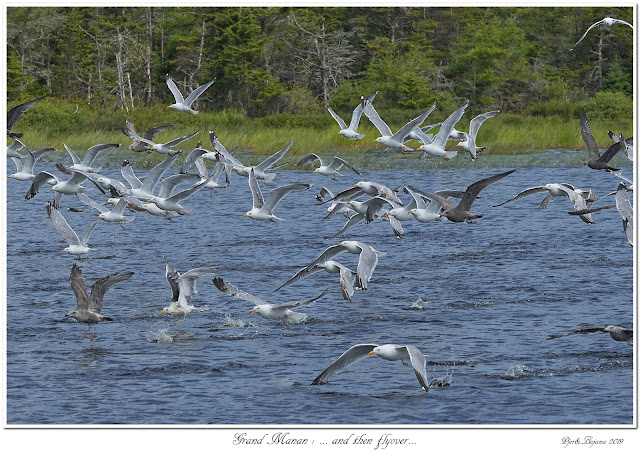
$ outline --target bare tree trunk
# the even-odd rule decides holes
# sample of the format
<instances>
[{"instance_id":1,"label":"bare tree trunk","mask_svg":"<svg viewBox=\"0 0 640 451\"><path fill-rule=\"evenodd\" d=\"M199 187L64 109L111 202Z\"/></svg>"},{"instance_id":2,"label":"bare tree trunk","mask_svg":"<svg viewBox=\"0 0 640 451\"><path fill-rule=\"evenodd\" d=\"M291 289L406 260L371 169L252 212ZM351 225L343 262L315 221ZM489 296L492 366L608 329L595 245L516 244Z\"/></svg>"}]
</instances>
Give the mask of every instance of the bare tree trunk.
<instances>
[{"instance_id":1,"label":"bare tree trunk","mask_svg":"<svg viewBox=\"0 0 640 451\"><path fill-rule=\"evenodd\" d=\"M126 103L126 96L124 84L123 64L122 59L123 43L123 39L118 27L117 31L118 35L118 51L115 56L116 62L117 78L119 94L120 99L122 107L129 111Z\"/></svg>"},{"instance_id":2,"label":"bare tree trunk","mask_svg":"<svg viewBox=\"0 0 640 451\"><path fill-rule=\"evenodd\" d=\"M147 48L146 57L147 61L146 68L147 86L145 100L145 105L149 106L152 98L152 76L151 65L153 41L152 20L153 11L153 7L148 7L148 24L149 44Z\"/></svg>"},{"instance_id":3,"label":"bare tree trunk","mask_svg":"<svg viewBox=\"0 0 640 451\"><path fill-rule=\"evenodd\" d=\"M602 50L603 44L604 30L602 30L600 35L597 52L598 57L597 72L596 74L597 78L597 85L598 91L602 91L603 85L603 59Z\"/></svg>"},{"instance_id":4,"label":"bare tree trunk","mask_svg":"<svg viewBox=\"0 0 640 451\"><path fill-rule=\"evenodd\" d=\"M131 108L133 111L134 107L134 102L133 98L131 82L130 78L130 74L131 73L127 72L127 78L129 91Z\"/></svg>"}]
</instances>

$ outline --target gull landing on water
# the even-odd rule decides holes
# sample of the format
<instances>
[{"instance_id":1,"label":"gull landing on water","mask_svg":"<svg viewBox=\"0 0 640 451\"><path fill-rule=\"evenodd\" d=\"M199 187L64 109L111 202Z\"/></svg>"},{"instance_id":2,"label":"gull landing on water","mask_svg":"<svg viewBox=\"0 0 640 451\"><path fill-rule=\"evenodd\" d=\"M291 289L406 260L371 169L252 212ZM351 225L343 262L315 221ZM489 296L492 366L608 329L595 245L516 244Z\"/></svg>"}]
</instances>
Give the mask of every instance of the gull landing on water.
<instances>
[{"instance_id":1,"label":"gull landing on water","mask_svg":"<svg viewBox=\"0 0 640 451\"><path fill-rule=\"evenodd\" d=\"M608 17L607 17L591 25L582 36L570 50L571 51L584 39L590 30L600 25L604 25L605 27L610 28L616 23L624 24L628 26L633 29L633 25L632 25L625 21Z\"/></svg>"}]
</instances>

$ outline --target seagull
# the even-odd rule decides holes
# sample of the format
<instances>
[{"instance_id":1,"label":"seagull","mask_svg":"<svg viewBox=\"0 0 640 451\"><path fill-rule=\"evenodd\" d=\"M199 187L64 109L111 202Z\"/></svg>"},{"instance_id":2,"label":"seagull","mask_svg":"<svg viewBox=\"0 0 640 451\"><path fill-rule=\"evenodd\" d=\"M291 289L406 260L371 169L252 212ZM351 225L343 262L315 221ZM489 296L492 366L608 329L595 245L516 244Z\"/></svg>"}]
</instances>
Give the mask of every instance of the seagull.
<instances>
[{"instance_id":1,"label":"seagull","mask_svg":"<svg viewBox=\"0 0 640 451\"><path fill-rule=\"evenodd\" d=\"M220 189L228 187L230 182L230 176L226 169L226 165L223 163L217 163L214 168L210 177L204 161L201 159L197 159L195 164L199 172L200 179L196 184L205 183L204 188L210 189L210 198L212 198L214 189ZM223 185L219 184L219 179L223 170L225 173L225 184Z\"/></svg>"},{"instance_id":2,"label":"seagull","mask_svg":"<svg viewBox=\"0 0 640 451\"><path fill-rule=\"evenodd\" d=\"M409 360L420 385L426 393L429 389L426 372L426 359L420 350L416 347L412 345L405 345L387 344L379 346L375 344L356 344L350 348L337 359L314 380L311 385L323 384L328 383L332 376L357 360L366 356L377 355L382 358L389 361L395 361L399 360L406 366L410 365L404 360Z\"/></svg>"},{"instance_id":3,"label":"seagull","mask_svg":"<svg viewBox=\"0 0 640 451\"><path fill-rule=\"evenodd\" d=\"M99 152L105 149L112 148L116 148L120 147L120 144L101 144L90 147L86 152L86 153L82 161L75 152L65 144L63 145L73 160L73 164L71 169L86 172L99 172L100 168L95 168L91 167Z\"/></svg>"},{"instance_id":4,"label":"seagull","mask_svg":"<svg viewBox=\"0 0 640 451\"><path fill-rule=\"evenodd\" d=\"M126 136L133 138L133 143L129 145L128 150L131 150L135 152L149 152L152 150L148 143L139 140L132 121L127 118L126 121L126 125L127 129L121 128L122 133ZM156 134L164 131L175 126L170 124L155 127L150 129L145 132L144 137L147 140L152 142L153 138Z\"/></svg>"},{"instance_id":5,"label":"seagull","mask_svg":"<svg viewBox=\"0 0 640 451\"><path fill-rule=\"evenodd\" d=\"M281 186L273 189L265 202L256 178L253 168L249 171L249 184L253 198L253 208L242 216L257 220L267 220L273 222L283 220L273 214L273 211L280 201L291 191L300 191L308 189L313 185L307 184L290 184Z\"/></svg>"},{"instance_id":6,"label":"seagull","mask_svg":"<svg viewBox=\"0 0 640 451\"><path fill-rule=\"evenodd\" d=\"M398 213L406 207L402 207L398 204L383 197L377 196L363 202L353 200L345 203L356 211L355 215L351 216L341 230L334 235L327 238L334 238L344 233L350 227L363 220L367 223L371 223L384 206L389 206ZM382 217L388 219L394 233L399 238L403 237L405 233L400 223L395 216L389 216L387 213Z\"/></svg>"},{"instance_id":7,"label":"seagull","mask_svg":"<svg viewBox=\"0 0 640 451\"><path fill-rule=\"evenodd\" d=\"M424 113L410 121L394 134L391 131L389 127L380 117L370 102L365 101L364 112L365 114L379 131L382 136L374 140L390 148L395 148L409 151L414 150L403 144L406 137L420 125L421 125L428 116L436 107L436 103L433 104L431 108Z\"/></svg>"},{"instance_id":8,"label":"seagull","mask_svg":"<svg viewBox=\"0 0 640 451\"><path fill-rule=\"evenodd\" d=\"M623 231L625 231L628 245L633 246L633 207L630 201L627 187L622 183L620 183L615 194L616 204L593 208L589 208L582 210L577 209L573 212L568 213L572 215L581 215L581 216L595 212L603 209L616 208L622 218Z\"/></svg>"},{"instance_id":9,"label":"seagull","mask_svg":"<svg viewBox=\"0 0 640 451\"><path fill-rule=\"evenodd\" d=\"M12 160L16 166L17 172L7 177L22 181L26 181L33 180L35 177L33 170L35 163L44 153L55 151L55 148L47 148L37 151L31 151L27 150L28 154L21 158L11 157Z\"/></svg>"},{"instance_id":10,"label":"seagull","mask_svg":"<svg viewBox=\"0 0 640 451\"><path fill-rule=\"evenodd\" d=\"M539 208L546 208L548 203L558 197L564 196L569 198L573 205L576 211L587 209L596 199L593 190L586 191L575 187L567 183L552 183L544 185L528 188L519 193L506 201L496 205L491 205L491 207L497 207L512 201L526 197L541 192L546 192L547 194L539 204ZM590 214L581 214L581 219L587 223L594 223Z\"/></svg>"},{"instance_id":11,"label":"seagull","mask_svg":"<svg viewBox=\"0 0 640 451\"><path fill-rule=\"evenodd\" d=\"M194 174L174 174L176 175L169 176L160 181L160 188L157 196L153 198L167 198L171 197L176 186L187 181L192 181L198 178L198 175ZM155 216L162 216L169 220L179 215L176 211L169 211L162 209L152 202L146 202L139 205L139 206L148 213Z\"/></svg>"},{"instance_id":12,"label":"seagull","mask_svg":"<svg viewBox=\"0 0 640 451\"><path fill-rule=\"evenodd\" d=\"M129 279L135 273L131 272L120 272L112 274L100 279L93 284L91 288L91 293L89 294L86 288L85 279L79 267L74 262L70 274L70 285L76 297L77 303L77 309L66 314L65 317L72 317L81 322L88 323L88 328L83 335L83 339L85 338L90 329L91 324L94 324L94 331L91 336L90 341L94 339L97 323L104 321L113 321L112 319L101 315L103 299L106 293L110 287L118 283Z\"/></svg>"},{"instance_id":13,"label":"seagull","mask_svg":"<svg viewBox=\"0 0 640 451\"><path fill-rule=\"evenodd\" d=\"M172 148L185 141L193 137L198 134L200 130L198 130L191 134L176 138L165 143L156 143L148 139L141 137L133 130L128 130L122 129L123 133L129 137L133 139L149 145L153 151L163 154L169 155L173 152Z\"/></svg>"},{"instance_id":14,"label":"seagull","mask_svg":"<svg viewBox=\"0 0 640 451\"><path fill-rule=\"evenodd\" d=\"M231 167L231 170L244 177L249 177L249 173L253 170L256 179L263 181L266 184L274 179L276 175L275 173L267 173L266 170L273 169L273 165L277 163L285 154L293 144L293 138L289 144L257 165L253 166L246 166L234 157L228 152L216 149L221 155L220 160Z\"/></svg>"},{"instance_id":15,"label":"seagull","mask_svg":"<svg viewBox=\"0 0 640 451\"><path fill-rule=\"evenodd\" d=\"M314 153L309 153L300 160L295 166L300 166L318 161L321 165L312 172L317 173L322 175L329 176L334 180L337 180L335 176L343 175L337 171L343 167L351 171L360 176L363 176L359 171L343 159L339 157L334 156L331 162L327 166L319 156Z\"/></svg>"},{"instance_id":16,"label":"seagull","mask_svg":"<svg viewBox=\"0 0 640 451\"><path fill-rule=\"evenodd\" d=\"M189 302L196 293L196 280L201 277L214 275L221 265L215 265L191 269L183 274L175 270L167 258L163 256L166 263L166 278L172 290L172 298L169 306L162 310L160 314L168 313L175 316L185 316L192 311L200 309L189 304Z\"/></svg>"},{"instance_id":17,"label":"seagull","mask_svg":"<svg viewBox=\"0 0 640 451\"><path fill-rule=\"evenodd\" d=\"M10 145L6 148L7 152L7 157L23 158L19 151L26 148L26 146L20 141L16 138L13 138L13 141L11 145Z\"/></svg>"},{"instance_id":18,"label":"seagull","mask_svg":"<svg viewBox=\"0 0 640 451\"><path fill-rule=\"evenodd\" d=\"M578 334L584 334L598 332L605 332L610 334L611 338L616 341L620 341L627 342L633 339L633 329L627 329L620 326L612 325L608 325L604 327L597 327L581 329L564 334L560 335L551 335L547 338L548 340Z\"/></svg>"},{"instance_id":19,"label":"seagull","mask_svg":"<svg viewBox=\"0 0 640 451\"><path fill-rule=\"evenodd\" d=\"M26 111L45 97L43 96L24 103L10 109L7 114L7 137L17 138L21 138L23 135L23 133L13 132L12 129L15 124L19 119Z\"/></svg>"},{"instance_id":20,"label":"seagull","mask_svg":"<svg viewBox=\"0 0 640 451\"><path fill-rule=\"evenodd\" d=\"M153 202L158 207L163 210L170 211L174 211L181 215L185 215L189 213L191 209L181 205L180 202L186 199L205 186L215 176L212 175L202 183L196 185L165 198L166 197L155 196L151 199L149 199L145 202L149 203Z\"/></svg>"},{"instance_id":21,"label":"seagull","mask_svg":"<svg viewBox=\"0 0 640 451\"><path fill-rule=\"evenodd\" d=\"M359 254L359 259L356 274L356 287L366 291L368 282L370 280L378 262L378 258L386 255L386 253L377 251L372 247L360 241L343 241L335 245L329 247L324 251L311 263L297 272L296 274L274 291L277 291L304 278L317 271L317 266L332 259L336 255L344 251L348 251L354 254Z\"/></svg>"},{"instance_id":22,"label":"seagull","mask_svg":"<svg viewBox=\"0 0 640 451\"><path fill-rule=\"evenodd\" d=\"M470 153L472 160L475 160L477 153L484 151L487 147L476 147L476 137L479 129L485 120L497 116L500 110L493 111L484 113L477 116L470 121L469 130L468 134L463 132L465 140L459 143L459 147Z\"/></svg>"},{"instance_id":23,"label":"seagull","mask_svg":"<svg viewBox=\"0 0 640 451\"><path fill-rule=\"evenodd\" d=\"M589 124L587 118L586 112L582 111L580 118L581 132L589 153L589 159L584 163L589 167L596 170L603 169L606 171L617 171L618 169L611 166L608 163L622 147L620 143L615 143L607 149L607 151L601 156L596 142L594 138Z\"/></svg>"},{"instance_id":24,"label":"seagull","mask_svg":"<svg viewBox=\"0 0 640 451\"><path fill-rule=\"evenodd\" d=\"M395 195L395 191L380 183L367 181L361 181L351 186L353 187L341 191L332 198L322 202L325 203L331 201L342 201L350 198L353 199L363 194L367 194L371 197L380 196L393 201L400 205L404 205L402 201Z\"/></svg>"},{"instance_id":25,"label":"seagull","mask_svg":"<svg viewBox=\"0 0 640 451\"><path fill-rule=\"evenodd\" d=\"M75 196L83 203L101 212L97 217L97 219L101 219L107 222L117 223L125 230L123 224L131 222L135 219L135 216L124 216L124 209L127 205L127 201L120 199L112 210L110 210L95 201L83 193L79 193Z\"/></svg>"},{"instance_id":26,"label":"seagull","mask_svg":"<svg viewBox=\"0 0 640 451\"><path fill-rule=\"evenodd\" d=\"M609 17L607 17L591 25L582 36L570 50L571 51L583 40L591 29L600 25L604 25L605 27L610 28L616 23L624 24L628 26L633 29L633 26L627 22L622 20L616 19Z\"/></svg>"},{"instance_id":27,"label":"seagull","mask_svg":"<svg viewBox=\"0 0 640 451\"><path fill-rule=\"evenodd\" d=\"M78 238L77 234L72 229L59 211L51 203L47 203L46 207L48 215L55 228L60 232L68 243L70 245L60 252L66 252L70 254L79 256L88 254L91 249L88 245L88 241L93 230L99 219L95 219L91 226L87 230L82 238Z\"/></svg>"},{"instance_id":28,"label":"seagull","mask_svg":"<svg viewBox=\"0 0 640 451\"><path fill-rule=\"evenodd\" d=\"M340 285L343 298L348 301L351 301L354 293L354 278L357 273L338 262L331 260L316 265L318 270L323 269L330 273L339 273L340 277Z\"/></svg>"},{"instance_id":29,"label":"seagull","mask_svg":"<svg viewBox=\"0 0 640 451\"><path fill-rule=\"evenodd\" d=\"M360 140L366 135L357 133L357 130L361 116L362 115L365 102L364 96L361 100L357 107L353 111L349 128L346 124L331 108L328 103L326 106L329 112L339 125L341 129L338 133L351 140ZM378 92L376 92L365 101L371 102L374 100Z\"/></svg>"},{"instance_id":30,"label":"seagull","mask_svg":"<svg viewBox=\"0 0 640 451\"><path fill-rule=\"evenodd\" d=\"M414 200L409 206L410 208L406 213L421 223L446 220L446 217L442 216L442 205L427 198L430 201L428 205L422 195L423 191L410 187L404 187L413 196ZM435 194L446 198L454 197L457 198L461 198L464 196L464 192L449 190L440 190L435 192Z\"/></svg>"},{"instance_id":31,"label":"seagull","mask_svg":"<svg viewBox=\"0 0 640 451\"><path fill-rule=\"evenodd\" d=\"M230 296L248 301L256 305L248 313L258 313L262 318L269 319L282 320L285 326L290 330L290 322L296 323L300 323L307 319L307 314L295 312L292 309L310 304L326 295L327 291L314 298L305 300L291 301L279 304L270 304L263 300L246 292L242 291L233 285L225 281L221 278L212 278L214 285L222 292Z\"/></svg>"},{"instance_id":32,"label":"seagull","mask_svg":"<svg viewBox=\"0 0 640 451\"><path fill-rule=\"evenodd\" d=\"M420 160L428 154L448 160L454 157L458 153L455 151L446 151L445 147L452 129L457 122L461 119L469 103L465 103L465 104L449 116L441 125L437 134L433 140L423 133L417 133L423 143L418 149L423 151L419 158Z\"/></svg>"},{"instance_id":33,"label":"seagull","mask_svg":"<svg viewBox=\"0 0 640 451\"><path fill-rule=\"evenodd\" d=\"M443 209L442 215L451 221L456 222L464 222L473 223L473 220L483 217L480 215L475 215L470 212L471 207L480 192L490 184L495 182L515 171L515 169L486 178L472 184L467 188L464 195L458 205L454 206L448 199L440 195L423 192L425 196L442 205Z\"/></svg>"},{"instance_id":34,"label":"seagull","mask_svg":"<svg viewBox=\"0 0 640 451\"><path fill-rule=\"evenodd\" d=\"M621 149L626 155L629 160L633 162L633 137L628 138L624 139L621 134L618 136L609 130L608 129L608 134L612 140L616 143L621 142L625 144L621 144Z\"/></svg>"},{"instance_id":35,"label":"seagull","mask_svg":"<svg viewBox=\"0 0 640 451\"><path fill-rule=\"evenodd\" d=\"M166 82L170 90L174 97L176 103L168 106L167 108L171 108L178 111L187 112L191 114L198 114L198 111L191 109L191 106L200 95L210 86L215 82L215 78L211 81L197 88L190 93L185 100L172 78L167 73L166 78Z\"/></svg>"},{"instance_id":36,"label":"seagull","mask_svg":"<svg viewBox=\"0 0 640 451\"><path fill-rule=\"evenodd\" d=\"M45 183L52 185L51 191L56 191L53 204L57 208L60 200L64 194L75 194L91 189L80 184L87 179L91 181L87 173L75 170L77 171L73 171L73 175L69 180L63 181L60 180L52 174L46 171L41 171L34 177L30 188L25 196L25 200L28 200L34 197Z\"/></svg>"}]
</instances>

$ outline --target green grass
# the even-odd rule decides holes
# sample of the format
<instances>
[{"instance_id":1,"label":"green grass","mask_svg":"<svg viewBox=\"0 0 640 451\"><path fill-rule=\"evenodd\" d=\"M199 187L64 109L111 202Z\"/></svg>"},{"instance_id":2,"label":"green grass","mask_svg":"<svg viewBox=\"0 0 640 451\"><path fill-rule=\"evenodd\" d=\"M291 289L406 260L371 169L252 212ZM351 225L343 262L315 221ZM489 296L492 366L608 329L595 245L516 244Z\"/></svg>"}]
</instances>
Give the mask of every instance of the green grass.
<instances>
[{"instance_id":1,"label":"green grass","mask_svg":"<svg viewBox=\"0 0 640 451\"><path fill-rule=\"evenodd\" d=\"M199 139L204 147L212 149L207 130L213 130L228 150L239 145L238 155L249 164L256 163L285 146L293 138L294 144L287 155L289 168L302 156L311 152L321 155L338 154L363 167L393 166L407 159L415 162L415 156L401 156L396 152L379 152L384 147L372 141L380 135L364 115L358 131L366 135L361 141L351 141L338 134L338 126L329 114L309 115L278 115L260 118L251 118L235 111L201 112L197 115L188 115L160 106L155 106L130 112L99 110L89 106L72 104L56 99L45 99L21 118L13 129L24 132L23 142L29 147L35 149L50 147L64 150L63 143L82 154L86 148L99 143L120 143L124 148L104 152L120 156L132 154L126 148L131 142L120 130L128 116L132 119L139 134L154 126L165 124L176 124L173 128L155 136L156 140L162 142L200 130L197 136L177 147L186 153L194 148ZM488 155L516 155L536 153L545 149L585 149L578 120L559 116L528 116L509 114L501 114L484 122L477 139L477 145L488 146L481 158ZM602 148L608 147L612 142L607 135L608 128L625 136L632 136L632 120L590 120L595 139ZM150 165L162 160L162 155L137 154L136 164ZM460 130L468 130L469 119L465 117L455 127ZM435 121L441 120L445 112L437 111L429 119ZM389 123L394 132L404 124ZM413 140L408 146L416 148L421 144ZM350 112L340 112L346 119ZM413 117L409 111L407 120Z\"/></svg>"}]
</instances>

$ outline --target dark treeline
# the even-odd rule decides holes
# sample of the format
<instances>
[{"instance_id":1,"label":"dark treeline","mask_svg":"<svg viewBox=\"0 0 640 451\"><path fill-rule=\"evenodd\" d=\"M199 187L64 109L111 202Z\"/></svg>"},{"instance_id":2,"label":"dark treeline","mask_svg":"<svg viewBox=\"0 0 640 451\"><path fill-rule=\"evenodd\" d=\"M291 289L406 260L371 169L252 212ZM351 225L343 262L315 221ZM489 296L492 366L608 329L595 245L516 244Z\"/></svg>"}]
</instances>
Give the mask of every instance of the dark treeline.
<instances>
[{"instance_id":1,"label":"dark treeline","mask_svg":"<svg viewBox=\"0 0 640 451\"><path fill-rule=\"evenodd\" d=\"M292 8L288 7L184 8L147 7L131 8L84 7L80 8L13 7L7 9L8 99L14 101L44 94L112 109L134 110L153 104L174 103L165 83L165 74L170 74L184 93L216 77L216 82L200 99L196 109L232 109L255 117L279 113L318 113L328 101L337 109L350 110L360 96L380 91L376 102L388 109L415 110L427 108L433 101L452 107L468 98L471 112L497 107L506 112L534 114L556 114L567 105L603 94L630 103L632 96L633 31L624 25L594 28L573 52L568 51L591 24L608 16L632 22L632 8L548 8L468 8Z\"/></svg>"}]
</instances>

